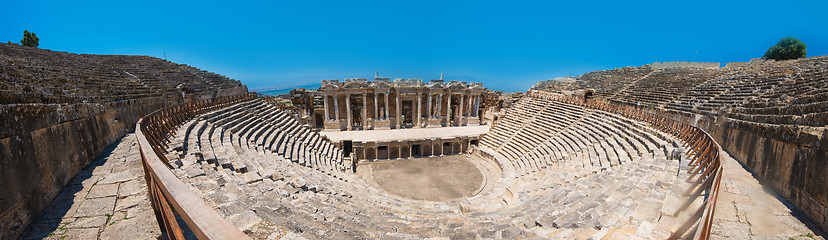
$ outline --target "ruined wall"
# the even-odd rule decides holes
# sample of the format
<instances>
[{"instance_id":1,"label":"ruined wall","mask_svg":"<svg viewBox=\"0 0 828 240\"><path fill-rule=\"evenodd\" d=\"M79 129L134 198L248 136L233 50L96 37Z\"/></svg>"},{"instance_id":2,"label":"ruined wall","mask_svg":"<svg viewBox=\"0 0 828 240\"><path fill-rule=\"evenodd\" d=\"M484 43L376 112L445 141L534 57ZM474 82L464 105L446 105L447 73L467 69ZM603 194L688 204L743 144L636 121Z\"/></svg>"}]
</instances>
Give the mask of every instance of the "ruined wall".
<instances>
[{"instance_id":1,"label":"ruined wall","mask_svg":"<svg viewBox=\"0 0 828 240\"><path fill-rule=\"evenodd\" d=\"M248 89L246 85L240 85L242 86L231 88L219 89L214 92L216 93L213 93L212 98L216 98L220 97L237 95L244 94L248 93ZM201 99L192 99L192 101L196 101L201 100L208 99L211 97L203 96L202 95Z\"/></svg>"},{"instance_id":2,"label":"ruined wall","mask_svg":"<svg viewBox=\"0 0 828 240\"><path fill-rule=\"evenodd\" d=\"M69 181L107 147L134 129L135 124L139 118L161 108L189 101L221 96L233 95L247 92L246 86L193 95L169 97L142 98L103 104L18 104L0 105L0 186L4 187L0 199L0 239L14 239L22 233L30 222L36 219Z\"/></svg>"},{"instance_id":3,"label":"ruined wall","mask_svg":"<svg viewBox=\"0 0 828 240\"><path fill-rule=\"evenodd\" d=\"M703 62L696 62L676 61L671 62L655 62L649 65L653 68L656 69L679 68L691 68L712 69L716 69L720 67L721 63Z\"/></svg>"},{"instance_id":4,"label":"ruined wall","mask_svg":"<svg viewBox=\"0 0 828 240\"><path fill-rule=\"evenodd\" d=\"M728 62L730 63L726 63L725 68L740 68L749 67L750 65L750 63L748 62Z\"/></svg>"}]
</instances>

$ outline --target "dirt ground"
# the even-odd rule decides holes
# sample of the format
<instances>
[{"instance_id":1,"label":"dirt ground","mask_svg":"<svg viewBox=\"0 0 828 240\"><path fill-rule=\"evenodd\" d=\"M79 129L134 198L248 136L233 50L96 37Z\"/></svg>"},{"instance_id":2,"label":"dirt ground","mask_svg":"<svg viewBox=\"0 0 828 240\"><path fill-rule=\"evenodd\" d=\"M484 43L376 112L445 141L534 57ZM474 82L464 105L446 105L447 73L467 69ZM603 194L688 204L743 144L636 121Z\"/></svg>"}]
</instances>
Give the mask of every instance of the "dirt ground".
<instances>
[{"instance_id":1,"label":"dirt ground","mask_svg":"<svg viewBox=\"0 0 828 240\"><path fill-rule=\"evenodd\" d=\"M381 161L366 163L360 163L359 167L364 169L363 177L373 178L380 188L395 195L416 200L445 201L461 198L468 197L474 194L480 189L483 177L478 168L473 165L467 155L453 155L449 156Z\"/></svg>"}]
</instances>

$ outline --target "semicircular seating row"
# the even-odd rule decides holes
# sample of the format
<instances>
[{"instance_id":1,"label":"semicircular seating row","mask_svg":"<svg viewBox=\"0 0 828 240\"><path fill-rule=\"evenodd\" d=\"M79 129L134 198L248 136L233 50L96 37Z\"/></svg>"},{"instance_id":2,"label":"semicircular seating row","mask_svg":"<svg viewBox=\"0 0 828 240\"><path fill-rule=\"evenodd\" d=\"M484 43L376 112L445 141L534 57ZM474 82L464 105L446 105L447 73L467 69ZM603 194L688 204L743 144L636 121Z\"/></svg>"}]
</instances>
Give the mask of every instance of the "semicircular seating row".
<instances>
[{"instance_id":1,"label":"semicircular seating row","mask_svg":"<svg viewBox=\"0 0 828 240\"><path fill-rule=\"evenodd\" d=\"M519 174L524 175L544 168L552 162L563 161L572 161L577 158L584 158L585 161L579 161L590 173L606 170L611 167L638 159L646 155L666 159L679 145L675 138L635 121L613 114L555 100L531 97L524 97L481 140L481 146L492 150L509 159Z\"/></svg>"},{"instance_id":2,"label":"semicircular seating row","mask_svg":"<svg viewBox=\"0 0 828 240\"><path fill-rule=\"evenodd\" d=\"M305 166L336 176L348 168L343 165L341 150L317 133L299 123L292 114L280 110L275 106L258 99L253 101L243 102L227 108L201 115L198 120L187 123L184 134L195 134L199 138L188 138L184 142L186 136L180 135L176 137L173 145L180 145L184 149L188 149L190 154L185 154L180 165L189 165L199 161L204 161L241 173L250 173L250 177L269 178L273 169L269 166L263 166L254 161L250 161L250 151L245 151L240 148L250 149L255 152L272 153Z\"/></svg>"},{"instance_id":3,"label":"semicircular seating row","mask_svg":"<svg viewBox=\"0 0 828 240\"><path fill-rule=\"evenodd\" d=\"M615 238L638 236L661 238L668 236L675 222L690 217L674 211L681 202L680 192L688 185L675 176L679 168L675 161L666 161L661 144L669 145L660 133L617 115L559 103L555 111L544 109L542 123L556 117L574 119L586 112L588 120L561 121L555 136L570 142L564 143L543 138L545 144L531 145L514 140L497 147L510 156L515 170L521 173L517 178L505 179L500 177L501 168L484 169L493 186L473 197L445 202L418 201L397 197L377 188L369 181L343 171L341 153L328 142L294 121L291 115L257 99L201 115L181 126L169 146L175 149L168 158L176 163L173 172L206 202L234 224L255 238L272 238L274 229L281 228L309 238L381 238L387 236L412 239L427 237L495 238L544 237L582 238L608 236ZM539 129L519 127L519 138L528 141L540 141ZM526 98L520 103L526 107L548 103L544 100ZM504 200L504 183L514 195L509 201ZM616 157L606 157L613 147L619 147ZM616 158L630 150L631 157ZM491 141L484 141L483 145L495 146ZM512 134L510 139L519 139Z\"/></svg>"}]
</instances>

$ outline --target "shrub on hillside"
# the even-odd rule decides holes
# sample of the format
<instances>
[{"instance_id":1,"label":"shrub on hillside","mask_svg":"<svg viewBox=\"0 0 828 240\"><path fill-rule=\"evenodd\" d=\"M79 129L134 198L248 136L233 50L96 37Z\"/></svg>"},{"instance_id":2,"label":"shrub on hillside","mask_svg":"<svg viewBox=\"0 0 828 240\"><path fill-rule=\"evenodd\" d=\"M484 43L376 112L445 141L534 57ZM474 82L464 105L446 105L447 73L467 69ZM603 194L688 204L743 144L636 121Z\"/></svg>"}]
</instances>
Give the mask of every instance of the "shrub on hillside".
<instances>
[{"instance_id":1,"label":"shrub on hillside","mask_svg":"<svg viewBox=\"0 0 828 240\"><path fill-rule=\"evenodd\" d=\"M35 33L24 30L24 34L23 39L20 40L21 45L26 46L31 46L35 47L39 46L39 38L37 37Z\"/></svg>"}]
</instances>

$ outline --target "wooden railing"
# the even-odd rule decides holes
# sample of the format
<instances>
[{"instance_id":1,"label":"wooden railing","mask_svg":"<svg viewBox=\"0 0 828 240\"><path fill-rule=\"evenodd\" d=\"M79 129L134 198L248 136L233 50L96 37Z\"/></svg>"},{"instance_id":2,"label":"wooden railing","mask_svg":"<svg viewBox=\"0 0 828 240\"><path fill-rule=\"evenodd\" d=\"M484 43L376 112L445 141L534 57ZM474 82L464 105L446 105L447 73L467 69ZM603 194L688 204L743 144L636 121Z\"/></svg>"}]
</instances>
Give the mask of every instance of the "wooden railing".
<instances>
[{"instance_id":1,"label":"wooden railing","mask_svg":"<svg viewBox=\"0 0 828 240\"><path fill-rule=\"evenodd\" d=\"M178 223L176 216L180 218L198 239L251 239L216 212L213 208L206 205L203 200L179 180L171 171L172 166L166 156L169 139L180 126L186 121L193 118L199 114L225 107L255 98L257 93L249 93L241 95L192 102L158 110L140 119L136 125L136 134L142 159L142 163L152 205L155 212L157 222L170 239L185 239L184 233Z\"/></svg>"},{"instance_id":2,"label":"wooden railing","mask_svg":"<svg viewBox=\"0 0 828 240\"><path fill-rule=\"evenodd\" d=\"M699 197L703 197L703 202L690 216L687 220L676 228L668 239L708 239L711 232L723 169L720 159L721 147L707 132L695 126L666 117L662 114L655 114L642 111L631 106L614 104L606 101L586 101L582 98L576 98L548 92L529 90L527 96L532 97L550 99L617 114L645 123L682 141L690 160L687 164L692 167L688 172L690 175L686 181L692 184L684 193L686 200L673 215L677 215L691 206Z\"/></svg>"}]
</instances>

